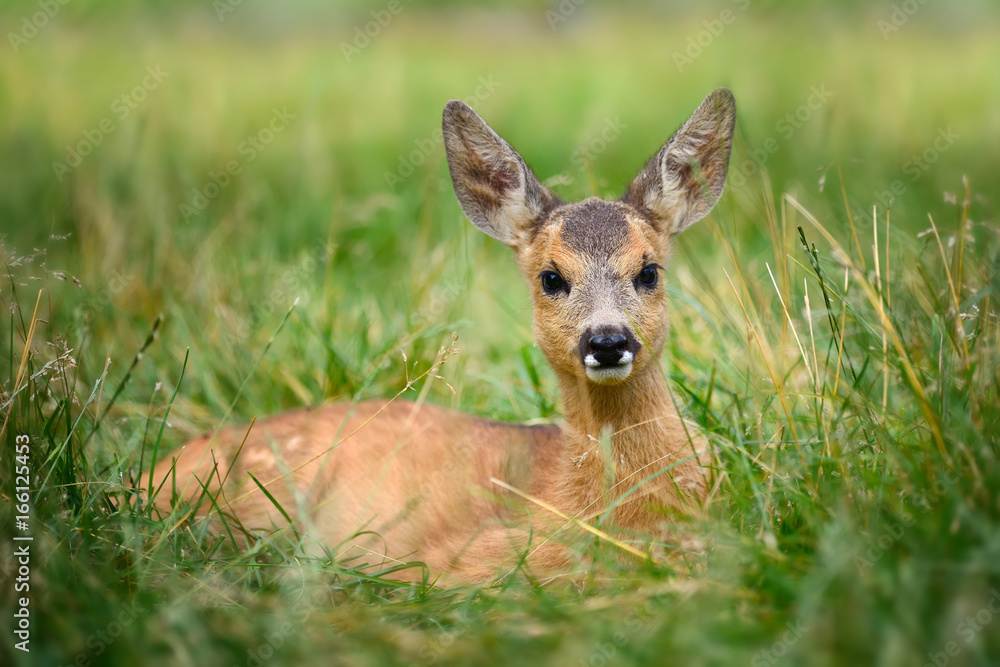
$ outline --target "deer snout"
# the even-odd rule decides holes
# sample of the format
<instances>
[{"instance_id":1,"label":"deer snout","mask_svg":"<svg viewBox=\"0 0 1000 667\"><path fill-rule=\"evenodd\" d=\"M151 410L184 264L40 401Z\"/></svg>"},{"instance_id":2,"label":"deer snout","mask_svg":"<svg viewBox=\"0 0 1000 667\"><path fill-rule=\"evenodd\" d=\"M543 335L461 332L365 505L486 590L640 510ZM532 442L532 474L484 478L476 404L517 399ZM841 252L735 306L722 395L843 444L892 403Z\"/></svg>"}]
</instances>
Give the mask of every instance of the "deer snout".
<instances>
[{"instance_id":1,"label":"deer snout","mask_svg":"<svg viewBox=\"0 0 1000 667\"><path fill-rule=\"evenodd\" d=\"M632 365L638 346L635 338L631 331L625 328L616 328L612 329L590 330L583 334L580 341L580 355L588 377L593 381L600 383L616 382L625 379L631 373Z\"/></svg>"},{"instance_id":2,"label":"deer snout","mask_svg":"<svg viewBox=\"0 0 1000 667\"><path fill-rule=\"evenodd\" d=\"M618 333L608 335L597 335L590 338L589 343L589 353L585 358L586 365L615 365L619 363L626 353L627 339L625 335ZM591 356L597 363L587 363Z\"/></svg>"}]
</instances>

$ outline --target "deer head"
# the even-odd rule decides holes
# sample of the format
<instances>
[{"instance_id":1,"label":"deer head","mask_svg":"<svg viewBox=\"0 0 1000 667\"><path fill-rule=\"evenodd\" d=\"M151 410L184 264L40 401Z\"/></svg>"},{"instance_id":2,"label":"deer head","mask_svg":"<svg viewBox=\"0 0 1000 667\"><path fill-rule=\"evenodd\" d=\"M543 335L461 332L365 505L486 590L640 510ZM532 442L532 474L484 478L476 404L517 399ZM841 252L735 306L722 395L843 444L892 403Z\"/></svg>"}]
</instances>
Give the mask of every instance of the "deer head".
<instances>
[{"instance_id":1,"label":"deer head","mask_svg":"<svg viewBox=\"0 0 1000 667\"><path fill-rule=\"evenodd\" d=\"M512 248L533 296L535 339L560 378L612 386L644 373L661 353L669 328L662 276L675 236L708 214L720 197L725 184L736 114L735 100L728 89L719 89L708 96L695 112L642 169L619 201L607 201L593 197L577 203L561 203L535 176L517 152L464 103L451 100L444 109L443 132L450 171L458 201L470 221L483 232Z\"/></svg>"}]
</instances>

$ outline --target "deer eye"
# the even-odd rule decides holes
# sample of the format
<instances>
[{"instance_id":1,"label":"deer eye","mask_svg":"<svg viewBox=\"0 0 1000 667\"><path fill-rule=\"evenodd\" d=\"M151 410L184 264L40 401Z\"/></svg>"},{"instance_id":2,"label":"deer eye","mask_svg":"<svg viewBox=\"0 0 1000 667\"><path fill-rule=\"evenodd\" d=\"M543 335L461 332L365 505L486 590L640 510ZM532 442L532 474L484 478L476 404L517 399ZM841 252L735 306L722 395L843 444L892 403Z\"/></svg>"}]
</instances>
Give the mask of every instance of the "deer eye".
<instances>
[{"instance_id":1,"label":"deer eye","mask_svg":"<svg viewBox=\"0 0 1000 667\"><path fill-rule=\"evenodd\" d=\"M547 294L553 294L564 290L568 291L568 286L564 279L556 272L547 270L539 274L543 291Z\"/></svg>"},{"instance_id":2,"label":"deer eye","mask_svg":"<svg viewBox=\"0 0 1000 667\"><path fill-rule=\"evenodd\" d=\"M658 270L663 268L656 264L649 264L641 270L636 280L638 286L640 286L651 289L656 287L658 283Z\"/></svg>"}]
</instances>

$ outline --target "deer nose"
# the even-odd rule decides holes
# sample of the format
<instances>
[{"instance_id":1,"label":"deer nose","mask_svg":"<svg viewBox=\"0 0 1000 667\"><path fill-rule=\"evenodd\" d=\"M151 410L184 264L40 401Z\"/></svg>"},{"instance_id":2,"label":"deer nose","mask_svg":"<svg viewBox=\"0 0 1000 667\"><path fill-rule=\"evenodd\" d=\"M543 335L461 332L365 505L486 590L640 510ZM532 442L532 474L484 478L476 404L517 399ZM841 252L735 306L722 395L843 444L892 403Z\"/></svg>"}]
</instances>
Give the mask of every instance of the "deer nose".
<instances>
[{"instance_id":1,"label":"deer nose","mask_svg":"<svg viewBox=\"0 0 1000 667\"><path fill-rule=\"evenodd\" d=\"M610 335L606 334L595 335L589 339L589 354L585 355L585 363L589 365L610 366L622 363L628 346L628 338L624 335L615 333ZM593 364L588 363L591 357L597 362Z\"/></svg>"}]
</instances>

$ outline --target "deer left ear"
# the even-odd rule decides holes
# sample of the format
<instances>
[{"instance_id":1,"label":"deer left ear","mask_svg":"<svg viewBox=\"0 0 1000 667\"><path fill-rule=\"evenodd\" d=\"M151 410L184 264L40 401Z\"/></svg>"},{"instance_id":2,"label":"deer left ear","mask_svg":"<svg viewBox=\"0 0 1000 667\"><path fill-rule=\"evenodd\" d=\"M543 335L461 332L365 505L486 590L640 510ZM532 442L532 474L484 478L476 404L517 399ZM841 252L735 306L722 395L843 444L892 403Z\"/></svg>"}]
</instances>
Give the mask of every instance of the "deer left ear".
<instances>
[{"instance_id":1,"label":"deer left ear","mask_svg":"<svg viewBox=\"0 0 1000 667\"><path fill-rule=\"evenodd\" d=\"M719 88L708 96L689 119L668 141L653 159L642 169L629 188L623 201L647 212L661 231L669 235L678 234L708 214L721 196L726 180L736 115L736 104L732 92L725 88Z\"/></svg>"}]
</instances>

